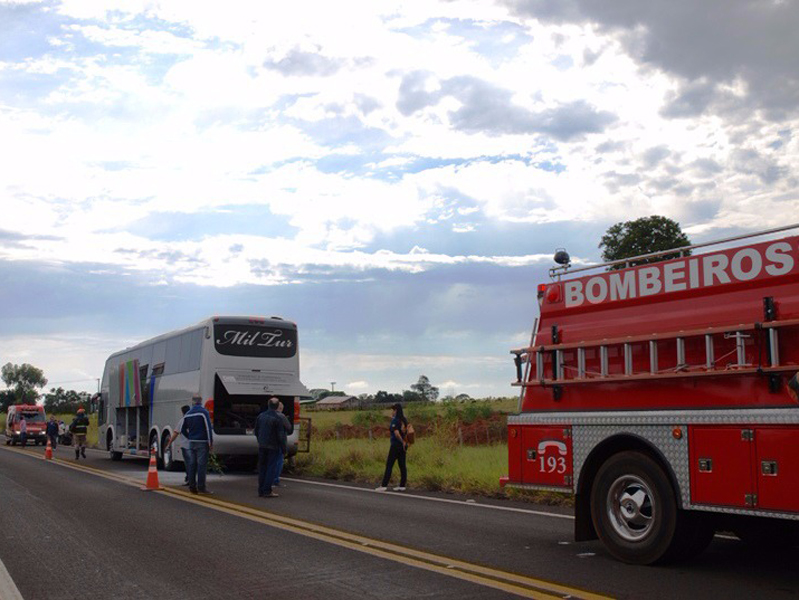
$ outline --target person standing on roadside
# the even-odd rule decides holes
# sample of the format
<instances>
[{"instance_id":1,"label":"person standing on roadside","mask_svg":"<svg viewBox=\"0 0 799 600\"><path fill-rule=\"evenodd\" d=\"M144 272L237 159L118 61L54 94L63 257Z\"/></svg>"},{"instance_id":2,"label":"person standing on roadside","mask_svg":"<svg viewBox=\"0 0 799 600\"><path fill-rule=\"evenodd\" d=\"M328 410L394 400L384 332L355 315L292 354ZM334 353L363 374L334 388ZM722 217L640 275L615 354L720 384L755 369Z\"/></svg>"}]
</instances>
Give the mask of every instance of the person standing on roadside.
<instances>
[{"instance_id":1,"label":"person standing on roadside","mask_svg":"<svg viewBox=\"0 0 799 600\"><path fill-rule=\"evenodd\" d=\"M165 445L165 449L168 449L177 438L177 446L180 450L183 457L184 467L188 466L186 447L186 440L181 432L186 414L190 408L188 405L182 405L181 410L183 416L176 426L170 438ZM186 468L186 474L184 478L183 486L189 486L188 471Z\"/></svg>"},{"instance_id":2,"label":"person standing on roadside","mask_svg":"<svg viewBox=\"0 0 799 600\"><path fill-rule=\"evenodd\" d=\"M27 443L27 422L24 415L20 415L19 426L20 440L22 448L25 448Z\"/></svg>"},{"instance_id":3,"label":"person standing on roadside","mask_svg":"<svg viewBox=\"0 0 799 600\"><path fill-rule=\"evenodd\" d=\"M281 442L280 437L283 425L278 415L279 400L273 396L268 402L268 408L257 416L254 431L259 446L258 465L258 497L275 497L279 496L272 489L277 463L277 457L281 450Z\"/></svg>"},{"instance_id":4,"label":"person standing on roadside","mask_svg":"<svg viewBox=\"0 0 799 600\"><path fill-rule=\"evenodd\" d=\"M46 435L51 444L52 451L55 451L57 447L58 441L59 426L53 415L51 415L46 427Z\"/></svg>"},{"instance_id":5,"label":"person standing on roadside","mask_svg":"<svg viewBox=\"0 0 799 600\"><path fill-rule=\"evenodd\" d=\"M406 458L407 446L405 439L405 433L407 426L407 420L404 416L401 404L395 403L392 407L393 413L389 428L391 438L389 453L387 459L385 472L381 485L374 490L377 491L386 491L392 474L394 463L398 461L401 475L399 486L392 488L396 491L405 491L407 480Z\"/></svg>"},{"instance_id":6,"label":"person standing on roadside","mask_svg":"<svg viewBox=\"0 0 799 600\"><path fill-rule=\"evenodd\" d=\"M284 406L282 402L279 402L277 412L277 414L281 421L283 427L279 429L280 437L280 449L277 456L275 470L275 477L273 487L285 487L280 482L280 476L282 472L286 451L287 453L287 438L293 431L293 427L286 416L283 412Z\"/></svg>"},{"instance_id":7,"label":"person standing on roadside","mask_svg":"<svg viewBox=\"0 0 799 600\"><path fill-rule=\"evenodd\" d=\"M213 447L213 431L210 416L207 410L201 406L202 398L198 393L192 396L192 406L183 417L183 423L180 430L186 441L182 446L187 449L184 455L190 493L212 494L206 486L206 479L208 459Z\"/></svg>"},{"instance_id":8,"label":"person standing on roadside","mask_svg":"<svg viewBox=\"0 0 799 600\"><path fill-rule=\"evenodd\" d=\"M70 425L69 429L72 433L74 437L75 456L75 460L79 460L80 457L86 458L86 440L89 424L89 420L85 413L85 409L81 407L77 410L77 414Z\"/></svg>"}]
</instances>

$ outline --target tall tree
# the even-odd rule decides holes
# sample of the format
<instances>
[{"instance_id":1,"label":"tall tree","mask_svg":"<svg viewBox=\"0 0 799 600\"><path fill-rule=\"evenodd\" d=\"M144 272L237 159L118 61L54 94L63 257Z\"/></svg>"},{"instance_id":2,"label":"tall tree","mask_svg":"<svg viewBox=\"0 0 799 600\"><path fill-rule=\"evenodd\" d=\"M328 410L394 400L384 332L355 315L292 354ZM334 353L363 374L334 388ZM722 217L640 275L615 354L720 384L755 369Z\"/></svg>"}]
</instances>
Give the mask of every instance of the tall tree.
<instances>
[{"instance_id":1,"label":"tall tree","mask_svg":"<svg viewBox=\"0 0 799 600\"><path fill-rule=\"evenodd\" d=\"M76 412L79 407L83 405L83 400L78 392L71 390L66 391L60 387L58 388L51 388L50 393L46 394L44 398L44 407L46 412L57 414L72 413Z\"/></svg>"},{"instance_id":2,"label":"tall tree","mask_svg":"<svg viewBox=\"0 0 799 600\"><path fill-rule=\"evenodd\" d=\"M6 390L0 390L0 412L6 412L9 406L13 405L17 401L13 390L8 389Z\"/></svg>"},{"instance_id":3,"label":"tall tree","mask_svg":"<svg viewBox=\"0 0 799 600\"><path fill-rule=\"evenodd\" d=\"M411 385L411 390L420 395L423 399L431 402L436 400L439 395L439 388L432 385L431 384L427 376L421 375L416 383Z\"/></svg>"},{"instance_id":4,"label":"tall tree","mask_svg":"<svg viewBox=\"0 0 799 600\"><path fill-rule=\"evenodd\" d=\"M678 223L666 217L654 215L649 217L644 217L633 221L621 222L610 227L601 239L599 246L602 250L602 258L608 262L675 248L690 246L690 241L686 234L682 231ZM645 264L671 259L680 256L680 252L647 259L629 262L630 266ZM615 269L624 268L624 263L610 268ZM682 251L683 255L690 254L690 251Z\"/></svg>"},{"instance_id":5,"label":"tall tree","mask_svg":"<svg viewBox=\"0 0 799 600\"><path fill-rule=\"evenodd\" d=\"M13 389L17 402L34 402L38 399L39 395L35 388L42 388L48 383L42 370L34 366L27 363L20 365L8 363L2 367L1 374L2 380L8 387Z\"/></svg>"}]
</instances>

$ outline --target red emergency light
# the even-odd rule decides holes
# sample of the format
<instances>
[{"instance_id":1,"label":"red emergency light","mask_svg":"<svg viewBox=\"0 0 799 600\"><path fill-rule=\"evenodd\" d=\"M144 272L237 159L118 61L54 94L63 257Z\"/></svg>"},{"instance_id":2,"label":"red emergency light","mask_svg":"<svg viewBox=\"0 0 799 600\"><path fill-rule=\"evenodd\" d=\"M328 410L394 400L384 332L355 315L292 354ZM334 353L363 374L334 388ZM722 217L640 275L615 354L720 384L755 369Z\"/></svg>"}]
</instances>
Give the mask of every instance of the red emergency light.
<instances>
[{"instance_id":1,"label":"red emergency light","mask_svg":"<svg viewBox=\"0 0 799 600\"><path fill-rule=\"evenodd\" d=\"M555 303L561 301L561 290L560 285L556 284L551 284L547 289L546 294L546 298L547 302L551 303Z\"/></svg>"},{"instance_id":2,"label":"red emergency light","mask_svg":"<svg viewBox=\"0 0 799 600\"><path fill-rule=\"evenodd\" d=\"M557 284L539 284L537 288L537 297L540 304L545 297L548 303L555 303L561 301L561 287Z\"/></svg>"}]
</instances>

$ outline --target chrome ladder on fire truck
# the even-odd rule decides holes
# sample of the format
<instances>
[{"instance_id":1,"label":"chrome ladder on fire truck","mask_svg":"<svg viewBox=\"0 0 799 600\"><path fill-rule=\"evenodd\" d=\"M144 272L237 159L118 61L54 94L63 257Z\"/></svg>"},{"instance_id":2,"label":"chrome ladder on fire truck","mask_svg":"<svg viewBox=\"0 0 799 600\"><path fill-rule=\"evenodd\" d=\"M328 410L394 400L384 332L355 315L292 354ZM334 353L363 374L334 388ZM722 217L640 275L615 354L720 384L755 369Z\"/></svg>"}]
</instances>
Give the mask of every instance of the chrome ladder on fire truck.
<instances>
[{"instance_id":1,"label":"chrome ladder on fire truck","mask_svg":"<svg viewBox=\"0 0 799 600\"><path fill-rule=\"evenodd\" d=\"M581 342L534 346L510 351L522 363L535 364L534 377L517 378L513 386L552 385L571 385L576 384L710 376L719 376L750 373L773 373L796 370L798 365L781 365L779 357L779 328L799 325L799 319L714 327L710 328ZM767 364L747 363L745 341L760 331L767 332ZM686 362L685 345L686 338L704 336L705 359L703 364L690 365ZM673 340L676 345L677 361L675 365L661 369L658 359L658 342ZM637 343L648 343L649 369L645 372L633 372L633 345ZM623 373L609 373L608 348L620 345L623 349ZM715 358L714 336L721 334L727 339L735 339L735 349L726 355ZM599 373L586 370L586 349L599 348ZM551 354L555 370L551 377L546 377L545 358L547 353ZM565 355L568 350L576 350L576 366L566 364ZM735 354L735 360L718 369L717 363L731 354ZM572 377L567 377L567 371L571 373Z\"/></svg>"}]
</instances>

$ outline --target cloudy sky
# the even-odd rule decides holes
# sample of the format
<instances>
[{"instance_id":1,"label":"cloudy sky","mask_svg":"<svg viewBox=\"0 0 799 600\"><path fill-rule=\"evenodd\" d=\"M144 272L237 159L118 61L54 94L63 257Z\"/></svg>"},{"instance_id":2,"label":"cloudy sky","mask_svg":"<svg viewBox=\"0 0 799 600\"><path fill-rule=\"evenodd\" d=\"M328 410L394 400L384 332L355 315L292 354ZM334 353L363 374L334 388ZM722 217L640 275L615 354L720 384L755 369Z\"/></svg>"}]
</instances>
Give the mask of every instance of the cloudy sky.
<instances>
[{"instance_id":1,"label":"cloudy sky","mask_svg":"<svg viewBox=\"0 0 799 600\"><path fill-rule=\"evenodd\" d=\"M508 349L526 344L536 315L535 284L545 280L553 249L563 245L580 260L597 260L600 235L615 222L658 213L678 220L694 242L799 221L799 2L795 0L585 0L260 2L0 1L0 362L29 362L42 367L53 385L93 391L108 353L156 334L218 314L281 315L299 322L303 382L309 387L331 386L354 394L406 388L424 372L444 394L511 395L514 371Z\"/></svg>"}]
</instances>

